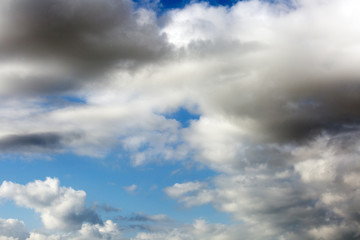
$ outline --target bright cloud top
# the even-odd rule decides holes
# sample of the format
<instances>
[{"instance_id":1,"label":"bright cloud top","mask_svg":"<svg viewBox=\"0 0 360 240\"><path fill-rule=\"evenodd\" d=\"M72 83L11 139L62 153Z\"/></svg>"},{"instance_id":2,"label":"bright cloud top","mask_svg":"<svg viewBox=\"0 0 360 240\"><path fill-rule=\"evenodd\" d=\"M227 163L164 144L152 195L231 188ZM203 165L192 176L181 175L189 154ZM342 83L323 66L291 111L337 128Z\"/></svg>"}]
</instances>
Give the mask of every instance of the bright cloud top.
<instances>
[{"instance_id":1,"label":"bright cloud top","mask_svg":"<svg viewBox=\"0 0 360 240\"><path fill-rule=\"evenodd\" d=\"M58 179L47 178L45 181L37 181L24 185L4 181L0 187L0 197L15 201L16 204L20 206L30 208L41 214L41 218L46 228L53 229L79 229L83 222L98 223L102 222L96 214L85 206L86 193L83 191L76 191L72 188L60 187Z\"/></svg>"}]
</instances>

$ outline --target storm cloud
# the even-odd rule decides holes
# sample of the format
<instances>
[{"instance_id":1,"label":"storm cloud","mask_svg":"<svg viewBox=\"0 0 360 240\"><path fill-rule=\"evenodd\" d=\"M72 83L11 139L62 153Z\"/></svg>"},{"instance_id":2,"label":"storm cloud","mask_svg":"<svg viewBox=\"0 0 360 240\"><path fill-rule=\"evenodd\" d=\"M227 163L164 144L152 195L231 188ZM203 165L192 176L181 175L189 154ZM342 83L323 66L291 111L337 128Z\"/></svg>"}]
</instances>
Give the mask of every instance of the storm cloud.
<instances>
[{"instance_id":1,"label":"storm cloud","mask_svg":"<svg viewBox=\"0 0 360 240\"><path fill-rule=\"evenodd\" d=\"M2 94L12 92L19 93L43 93L48 94L71 90L95 79L104 78L103 74L112 67L129 69L147 63L155 63L167 54L170 48L166 42L164 36L159 33L154 14L142 8L135 12L132 1L115 1L111 0L101 1L94 0L88 1L58 1L38 0L20 1L3 1L0 6L1 16L0 41L1 62L2 66L0 73L1 78Z\"/></svg>"}]
</instances>

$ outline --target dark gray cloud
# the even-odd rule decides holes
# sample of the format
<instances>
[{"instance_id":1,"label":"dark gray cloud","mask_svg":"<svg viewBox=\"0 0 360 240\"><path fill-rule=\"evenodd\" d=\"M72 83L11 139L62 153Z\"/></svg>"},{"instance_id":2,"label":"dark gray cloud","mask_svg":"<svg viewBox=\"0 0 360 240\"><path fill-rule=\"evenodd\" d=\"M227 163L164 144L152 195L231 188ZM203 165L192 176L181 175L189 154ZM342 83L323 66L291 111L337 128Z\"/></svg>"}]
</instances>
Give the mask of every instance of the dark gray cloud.
<instances>
[{"instance_id":1,"label":"dark gray cloud","mask_svg":"<svg viewBox=\"0 0 360 240\"><path fill-rule=\"evenodd\" d=\"M230 117L239 119L246 118L254 119L259 125L258 131L261 135L263 140L284 143L294 142L303 143L325 131L331 133L336 133L350 130L360 124L360 115L357 109L360 103L360 86L358 82L344 79L335 80L330 78L321 80L314 79L305 81L297 76L293 82L287 79L283 82L269 77L268 81L272 81L279 85L275 87L271 86L257 86L254 89L248 88L245 93L235 82L233 88L218 89L212 104L217 108L217 110ZM242 95L237 95L241 93L251 96L247 98ZM232 98L225 96L234 96Z\"/></svg>"},{"instance_id":2,"label":"dark gray cloud","mask_svg":"<svg viewBox=\"0 0 360 240\"><path fill-rule=\"evenodd\" d=\"M137 61L145 61L152 60L161 55L166 46L163 38L159 33L155 25L151 22L142 25L137 22L138 15L134 12L131 2L126 0L116 1L111 0L101 1L96 0L84 1L33 0L29 1L17 0L19 1L5 1L6 16L10 18L9 35L2 35L1 49L4 54L3 58L18 54L22 56L53 58L59 58L81 67L91 70L95 67L103 67L115 62L132 60Z\"/></svg>"},{"instance_id":3,"label":"dark gray cloud","mask_svg":"<svg viewBox=\"0 0 360 240\"><path fill-rule=\"evenodd\" d=\"M130 216L117 216L116 220L120 221L135 222L169 222L173 221L170 219L165 215L149 215L141 213L135 213L137 214L133 214Z\"/></svg>"},{"instance_id":4,"label":"dark gray cloud","mask_svg":"<svg viewBox=\"0 0 360 240\"><path fill-rule=\"evenodd\" d=\"M64 216L62 220L65 222L69 225L77 226L81 226L83 223L98 224L103 224L102 220L101 219L97 213L91 209L87 208L80 212L69 212L69 214Z\"/></svg>"},{"instance_id":5,"label":"dark gray cloud","mask_svg":"<svg viewBox=\"0 0 360 240\"><path fill-rule=\"evenodd\" d=\"M357 109L360 103L360 92L359 83L344 79L334 82L328 82L320 84L313 82L308 82L306 86L301 86L289 91L290 95L285 99L278 103L279 107L271 108L278 117L270 118L265 120L265 125L269 132L276 139L284 142L293 141L302 142L320 134L325 131L333 134L354 129L360 122L360 115Z\"/></svg>"},{"instance_id":6,"label":"dark gray cloud","mask_svg":"<svg viewBox=\"0 0 360 240\"><path fill-rule=\"evenodd\" d=\"M114 207L110 205L105 203L101 205L100 205L96 203L91 207L91 208L98 211L111 212L117 212L121 211L121 209L116 207Z\"/></svg>"},{"instance_id":7,"label":"dark gray cloud","mask_svg":"<svg viewBox=\"0 0 360 240\"><path fill-rule=\"evenodd\" d=\"M1 20L3 24L0 33L0 62L5 65L9 63L28 67L33 72L19 77L18 72L7 72L1 76L16 82L9 85L13 91L48 93L70 90L98 78L104 71L116 66L122 68L131 68L147 63L153 63L165 56L170 49L164 36L160 34L154 17L151 12L143 10L134 11L131 1L124 0L118 1L112 0L98 1L100 0L82 1L36 0L26 1L22 0L10 1L6 0L0 4ZM34 69L33 62L38 63L38 68L48 69L50 64L55 65L58 70L50 70L47 74L42 71ZM19 81L26 84L19 87Z\"/></svg>"},{"instance_id":8,"label":"dark gray cloud","mask_svg":"<svg viewBox=\"0 0 360 240\"><path fill-rule=\"evenodd\" d=\"M21 134L10 135L0 138L0 150L5 152L10 151L14 152L19 151L37 151L50 150L54 150L58 149L62 147L63 136L61 134L53 132L48 132L46 133L34 133L19 135Z\"/></svg>"},{"instance_id":9,"label":"dark gray cloud","mask_svg":"<svg viewBox=\"0 0 360 240\"><path fill-rule=\"evenodd\" d=\"M12 134L4 136L0 138L0 152L7 153L45 153L58 152L63 150L70 144L74 141L81 139L82 134L73 132L33 132L35 133Z\"/></svg>"}]
</instances>

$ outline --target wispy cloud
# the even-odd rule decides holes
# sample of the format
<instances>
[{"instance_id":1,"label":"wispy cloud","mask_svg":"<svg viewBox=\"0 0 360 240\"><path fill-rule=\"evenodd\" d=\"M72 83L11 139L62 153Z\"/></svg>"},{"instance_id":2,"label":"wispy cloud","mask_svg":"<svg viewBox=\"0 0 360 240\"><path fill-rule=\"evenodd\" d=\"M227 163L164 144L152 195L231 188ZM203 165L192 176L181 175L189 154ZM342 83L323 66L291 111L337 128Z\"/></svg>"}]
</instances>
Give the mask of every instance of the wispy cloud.
<instances>
[{"instance_id":1,"label":"wispy cloud","mask_svg":"<svg viewBox=\"0 0 360 240\"><path fill-rule=\"evenodd\" d=\"M136 184L133 184L129 186L125 186L124 189L126 191L129 193L134 194L137 189L138 188Z\"/></svg>"}]
</instances>

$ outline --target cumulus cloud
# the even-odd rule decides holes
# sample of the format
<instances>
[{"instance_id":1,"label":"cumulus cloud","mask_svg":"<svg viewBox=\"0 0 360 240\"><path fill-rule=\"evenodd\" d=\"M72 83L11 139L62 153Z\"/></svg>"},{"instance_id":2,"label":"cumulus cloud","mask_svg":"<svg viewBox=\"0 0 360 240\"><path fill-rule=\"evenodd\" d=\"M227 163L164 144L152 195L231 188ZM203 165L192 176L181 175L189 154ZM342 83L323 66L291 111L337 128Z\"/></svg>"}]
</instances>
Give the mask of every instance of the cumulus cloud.
<instances>
[{"instance_id":1,"label":"cumulus cloud","mask_svg":"<svg viewBox=\"0 0 360 240\"><path fill-rule=\"evenodd\" d=\"M110 220L99 223L83 220L76 223L66 216L85 211L84 206L79 206L75 201L82 205L85 192L81 191L76 191L71 188L61 187L57 179L48 178L44 181L36 181L23 185L5 181L0 187L0 196L4 198L12 198L16 204L33 209L41 214L44 225L47 229L39 230L33 230L28 232L23 222L15 219L0 219L0 239L5 240L43 240L47 239L56 240L86 240L84 239L96 240L109 239L107 240L135 239L197 239L236 239L237 234L241 232L238 227L219 224L211 224L201 219L196 220L192 225L185 224L176 224L164 214L150 215L140 212L127 217L117 218L118 221L136 222L143 223L149 222L153 225L138 225L122 226ZM125 233L134 228L138 229L136 236L131 238L123 236ZM76 227L70 227L70 224L76 224ZM167 225L170 221L173 225ZM63 206L68 206L65 210Z\"/></svg>"},{"instance_id":2,"label":"cumulus cloud","mask_svg":"<svg viewBox=\"0 0 360 240\"><path fill-rule=\"evenodd\" d=\"M121 232L116 224L110 220L108 220L102 224L90 224L86 223L82 225L80 230L61 234L50 234L35 232L30 232L30 237L26 240L43 240L47 239L62 240L87 240L85 239L94 240L119 240L124 239Z\"/></svg>"},{"instance_id":3,"label":"cumulus cloud","mask_svg":"<svg viewBox=\"0 0 360 240\"><path fill-rule=\"evenodd\" d=\"M3 240L24 240L28 237L28 233L26 228L23 222L16 219L1 219L0 217L0 239Z\"/></svg>"},{"instance_id":4,"label":"cumulus cloud","mask_svg":"<svg viewBox=\"0 0 360 240\"><path fill-rule=\"evenodd\" d=\"M71 188L61 187L58 179L54 178L48 178L44 181L36 180L36 181L23 185L11 182L5 181L0 185L0 197L5 199L12 200L19 206L33 209L40 214L44 226L49 229L71 230L80 228L84 222L93 223L91 224L101 223L101 220L95 212L85 206L86 193L83 191L77 191Z\"/></svg>"},{"instance_id":5,"label":"cumulus cloud","mask_svg":"<svg viewBox=\"0 0 360 240\"><path fill-rule=\"evenodd\" d=\"M192 225L188 225L172 229L167 231L147 233L145 232L138 233L135 238L131 238L131 240L166 240L192 240L199 239L203 240L207 239L212 240L218 239L227 240L233 240L238 239L239 236L246 237L246 235L242 233L242 228L238 226L229 226L221 224L211 224L202 219L196 219Z\"/></svg>"},{"instance_id":6,"label":"cumulus cloud","mask_svg":"<svg viewBox=\"0 0 360 240\"><path fill-rule=\"evenodd\" d=\"M94 240L101 240L105 239L110 240L140 240L142 239L153 240L151 239L164 240L172 239L177 240L183 240L208 239L213 240L217 239L230 240L238 239L239 235L246 237L246 233L242 227L234 225L230 226L222 224L211 224L202 219L196 219L193 224L181 225L175 227L162 227L161 230L147 232L141 231L137 233L135 237L125 237L116 224L110 220L107 220L103 225L95 224L96 225L88 224L83 224L80 230L64 233L43 233L34 231L29 233L25 232L24 238L19 238L15 235L10 235L16 237L6 237L0 236L0 239L5 240L43 240L47 239L54 240L83 240L87 239ZM19 228L14 228L13 231L19 231ZM18 220L10 220L14 222Z\"/></svg>"},{"instance_id":7,"label":"cumulus cloud","mask_svg":"<svg viewBox=\"0 0 360 240\"><path fill-rule=\"evenodd\" d=\"M270 239L276 236L281 236L285 239L357 239L360 233L359 228L358 211L359 165L356 160L359 153L358 145L359 137L358 132L348 132L335 135L322 134L305 146L293 148L292 159L288 159L288 167L277 167L271 164L251 167L247 167L238 174L226 174L216 177L210 185L205 183L193 182L178 183L166 189L166 193L171 197L175 197L187 207L209 203L220 211L231 213L237 221L242 221L253 234L261 230L261 234L254 234L255 239ZM190 191L178 191L192 185L202 186Z\"/></svg>"}]
</instances>

